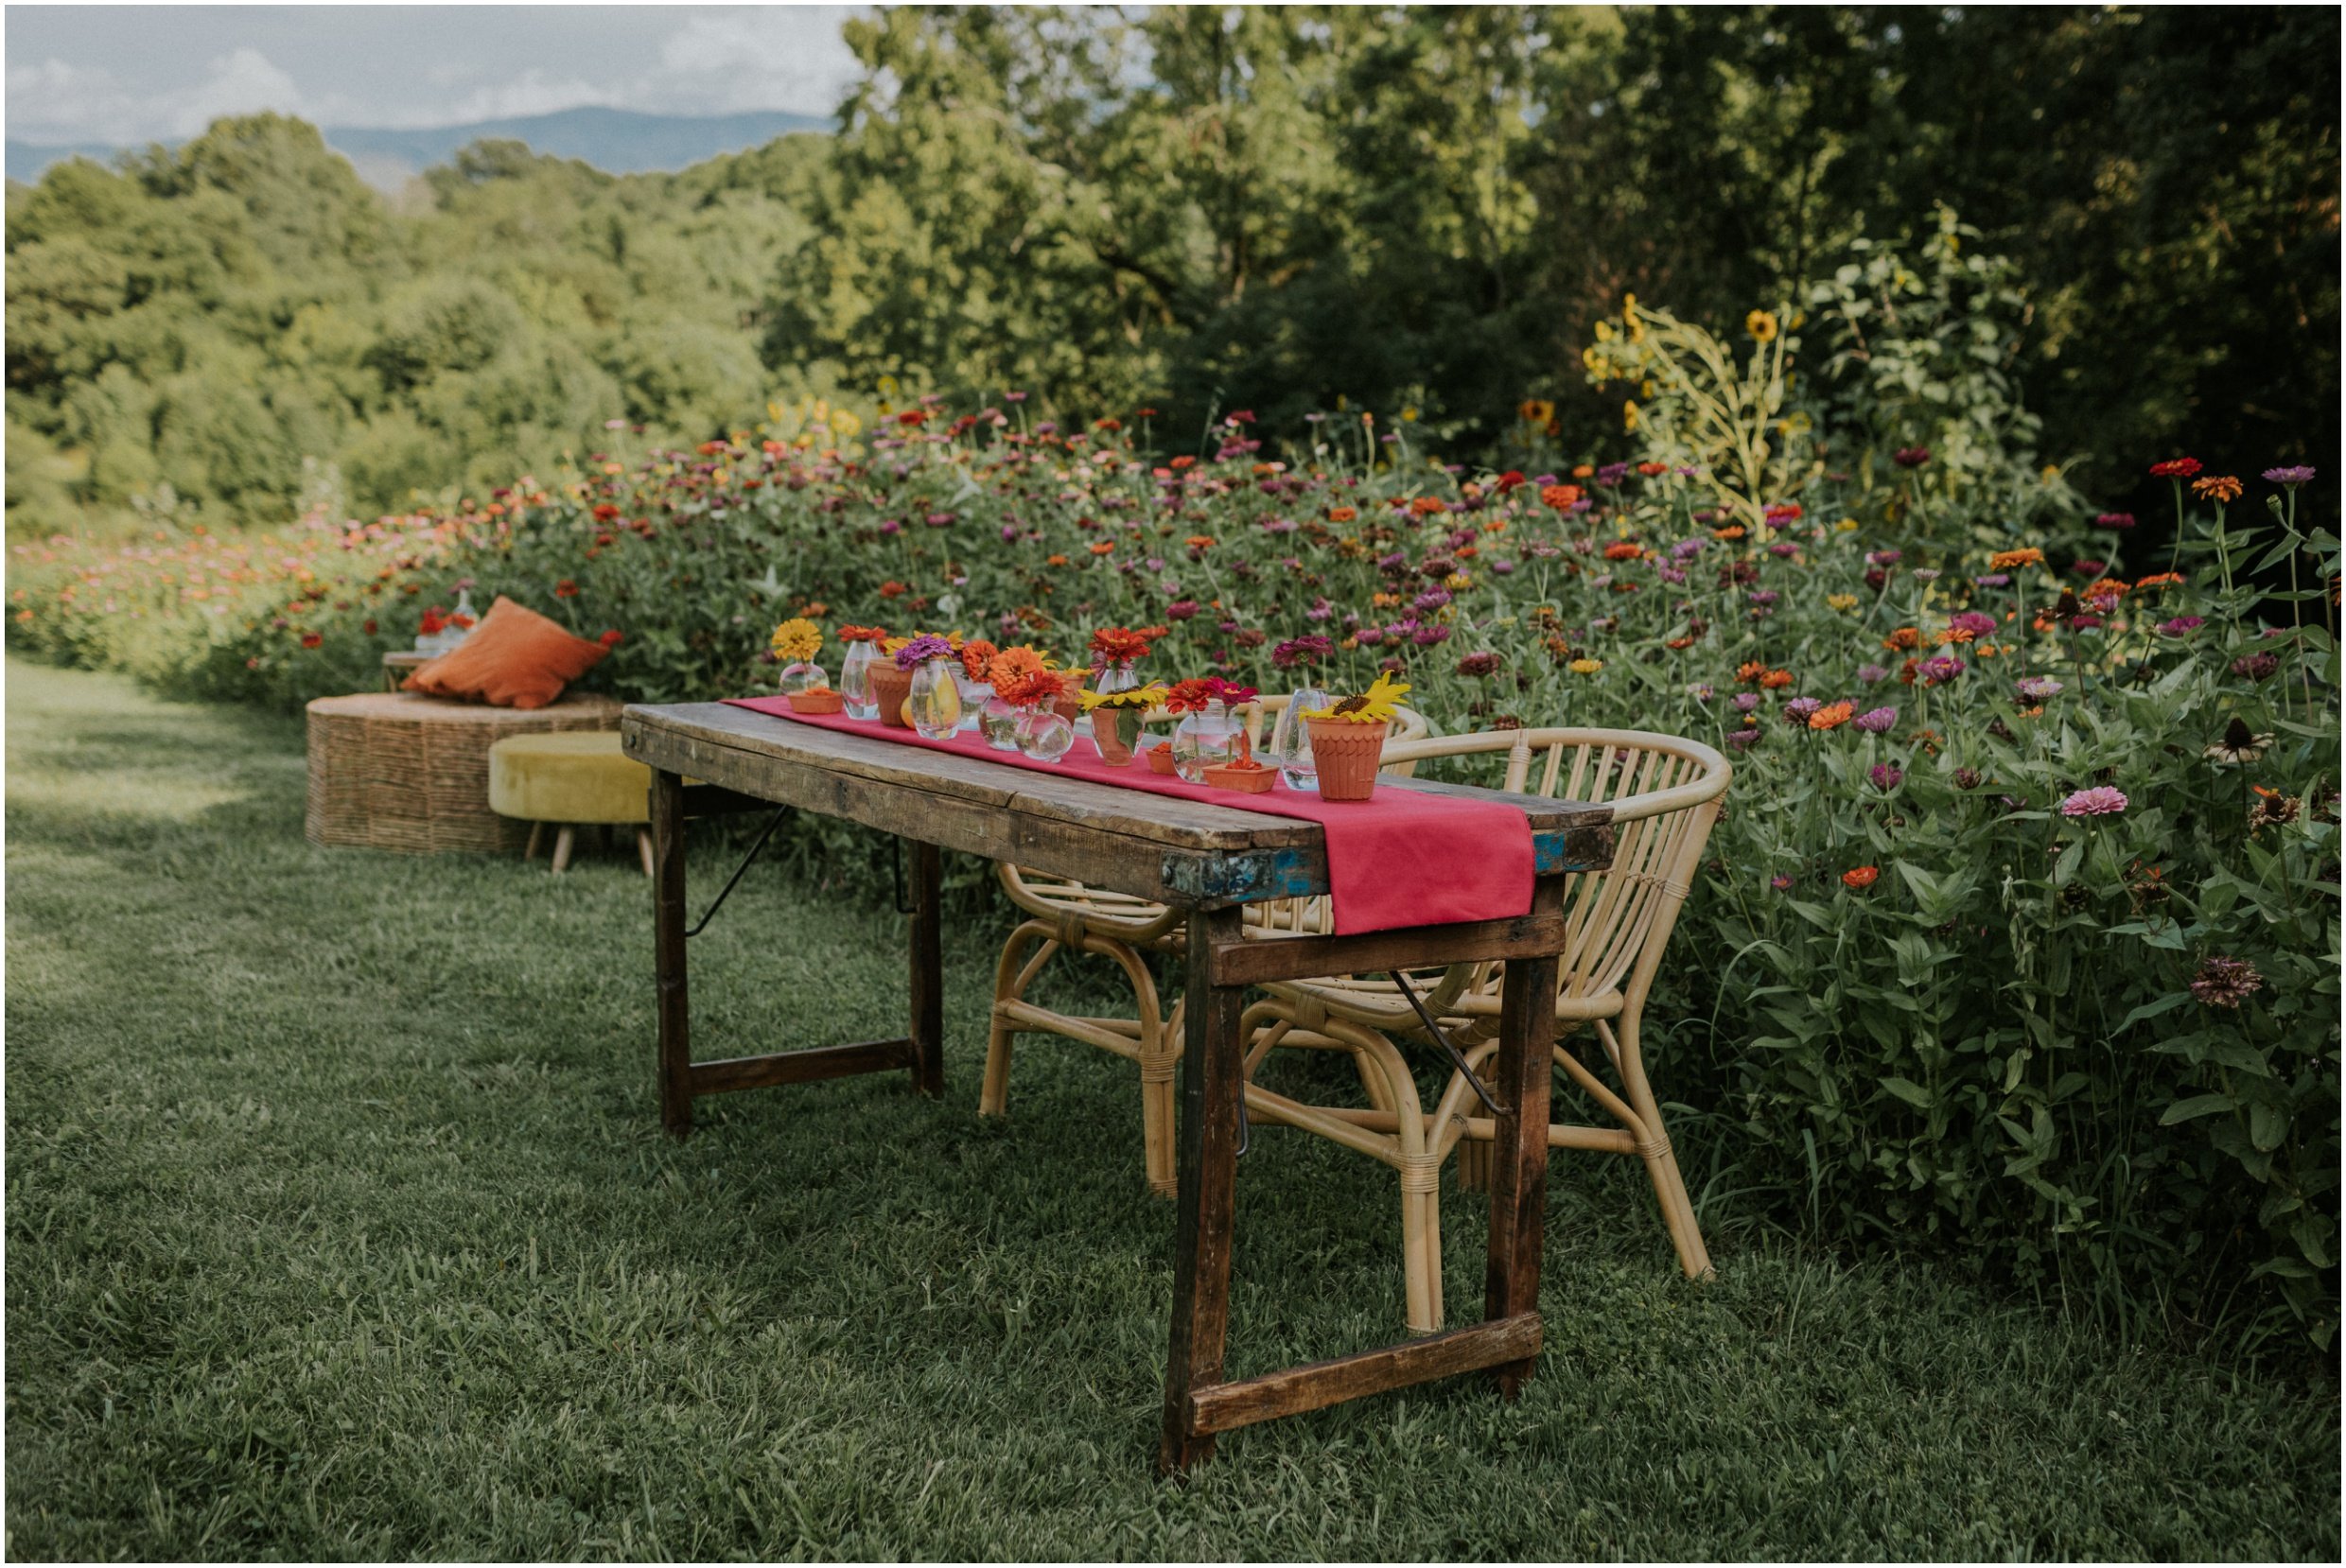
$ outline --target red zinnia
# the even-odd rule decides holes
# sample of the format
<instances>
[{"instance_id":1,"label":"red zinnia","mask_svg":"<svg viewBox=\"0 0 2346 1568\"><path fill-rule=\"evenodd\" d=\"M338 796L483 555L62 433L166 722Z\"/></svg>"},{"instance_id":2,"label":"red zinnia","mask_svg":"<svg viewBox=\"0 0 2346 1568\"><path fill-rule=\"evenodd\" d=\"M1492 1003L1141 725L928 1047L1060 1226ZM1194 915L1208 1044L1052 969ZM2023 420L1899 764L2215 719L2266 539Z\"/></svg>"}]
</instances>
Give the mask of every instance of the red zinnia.
<instances>
[{"instance_id":1,"label":"red zinnia","mask_svg":"<svg viewBox=\"0 0 2346 1568\"><path fill-rule=\"evenodd\" d=\"M1845 871L1840 879L1845 885L1853 891L1862 892L1871 887L1878 880L1879 868L1870 864Z\"/></svg>"},{"instance_id":2,"label":"red zinnia","mask_svg":"<svg viewBox=\"0 0 2346 1568\"><path fill-rule=\"evenodd\" d=\"M2178 479L2190 478L2200 471L2202 464L2196 458L2182 457L2154 463L2149 470L2151 476Z\"/></svg>"}]
</instances>

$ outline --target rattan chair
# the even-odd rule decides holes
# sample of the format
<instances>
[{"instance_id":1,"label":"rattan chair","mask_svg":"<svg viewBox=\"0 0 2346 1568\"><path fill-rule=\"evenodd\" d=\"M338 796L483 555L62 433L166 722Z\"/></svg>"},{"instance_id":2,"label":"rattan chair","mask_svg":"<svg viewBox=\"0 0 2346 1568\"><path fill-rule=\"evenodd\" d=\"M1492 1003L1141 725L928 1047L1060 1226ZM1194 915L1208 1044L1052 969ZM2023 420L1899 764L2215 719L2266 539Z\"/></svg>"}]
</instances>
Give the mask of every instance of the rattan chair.
<instances>
[{"instance_id":1,"label":"rattan chair","mask_svg":"<svg viewBox=\"0 0 2346 1568\"><path fill-rule=\"evenodd\" d=\"M1051 1034L1080 1041L1137 1062L1140 1069L1145 1171L1152 1191L1170 1197L1177 1190L1174 1133L1175 1074L1182 1048L1181 1002L1165 1011L1146 954L1182 950L1186 915L1166 906L1002 863L997 866L998 880L1013 903L1028 916L1009 935L998 963L980 1110L983 1115L1006 1114L1013 1043L1020 1033ZM1136 1013L1131 1018L1070 1015L1029 1002L1026 994L1055 954L1064 951L1095 955L1118 966L1134 993ZM1247 908L1249 931L1320 931L1328 919L1325 898L1278 900ZM1288 700L1282 696L1258 699L1242 709L1250 740L1259 746L1265 724ZM1430 727L1422 715L1403 707L1389 730L1394 743L1423 739ZM1414 762L1395 758L1387 771L1406 775ZM1147 717L1152 723L1178 717L1160 708Z\"/></svg>"},{"instance_id":2,"label":"rattan chair","mask_svg":"<svg viewBox=\"0 0 2346 1568\"><path fill-rule=\"evenodd\" d=\"M1386 755L1399 763L1504 755L1503 789L1614 806L1617 838L1610 868L1571 877L1564 892L1569 944L1560 962L1555 1063L1617 1126L1551 1124L1549 1145L1634 1156L1644 1162L1685 1274L1699 1278L1711 1266L1646 1072L1638 1039L1643 1004L1717 815L1731 771L1718 752L1695 742L1640 732L1551 728L1494 732L1394 744ZM1461 1178L1479 1186L1486 1177L1494 1124L1464 1075L1453 1070L1429 1111L1397 1040L1431 1041L1410 1004L1388 978L1355 977L1276 984L1245 1013L1249 1115L1256 1123L1298 1126L1394 1166L1401 1178L1406 1312L1411 1331L1431 1333L1443 1321L1438 1176L1444 1159L1462 1143ZM1497 1049L1502 966L1458 965L1407 978L1478 1076ZM1269 1052L1285 1045L1350 1053L1367 1092L1368 1107L1307 1105L1251 1082ZM1617 1091L1570 1049L1583 1028L1593 1032L1619 1082Z\"/></svg>"}]
</instances>

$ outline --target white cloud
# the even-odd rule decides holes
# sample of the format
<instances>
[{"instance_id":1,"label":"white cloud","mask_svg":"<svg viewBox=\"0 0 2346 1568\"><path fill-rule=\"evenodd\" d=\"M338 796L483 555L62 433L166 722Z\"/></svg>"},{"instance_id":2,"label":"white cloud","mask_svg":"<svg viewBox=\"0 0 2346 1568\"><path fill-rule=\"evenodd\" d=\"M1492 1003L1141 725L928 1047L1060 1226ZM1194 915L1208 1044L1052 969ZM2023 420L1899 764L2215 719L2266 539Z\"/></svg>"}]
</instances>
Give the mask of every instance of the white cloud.
<instances>
[{"instance_id":1,"label":"white cloud","mask_svg":"<svg viewBox=\"0 0 2346 1568\"><path fill-rule=\"evenodd\" d=\"M644 84L677 103L699 102L704 113L766 109L830 114L857 73L854 59L837 35L840 24L857 8L803 6L692 15L662 44L657 82Z\"/></svg>"},{"instance_id":2,"label":"white cloud","mask_svg":"<svg viewBox=\"0 0 2346 1568\"><path fill-rule=\"evenodd\" d=\"M217 116L271 110L295 114L317 113L290 77L255 48L241 47L207 62L204 75L188 86L157 94L135 92L103 67L79 67L52 58L30 67L9 67L8 74L9 134L35 141L96 140L125 143L154 139L176 139L199 133Z\"/></svg>"}]
</instances>

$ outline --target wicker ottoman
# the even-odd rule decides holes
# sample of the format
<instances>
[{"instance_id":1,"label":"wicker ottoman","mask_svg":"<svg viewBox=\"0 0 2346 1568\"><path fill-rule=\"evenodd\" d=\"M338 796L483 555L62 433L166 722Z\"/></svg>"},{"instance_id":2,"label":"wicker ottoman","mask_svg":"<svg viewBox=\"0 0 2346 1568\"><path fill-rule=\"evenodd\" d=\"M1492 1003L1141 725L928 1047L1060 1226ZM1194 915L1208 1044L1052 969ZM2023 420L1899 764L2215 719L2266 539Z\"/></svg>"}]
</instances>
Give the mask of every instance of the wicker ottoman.
<instances>
[{"instance_id":1,"label":"wicker ottoman","mask_svg":"<svg viewBox=\"0 0 2346 1568\"><path fill-rule=\"evenodd\" d=\"M523 845L527 825L494 813L488 800L489 748L510 735L618 728L622 704L606 696L572 695L546 707L527 711L465 704L405 692L362 694L317 699L307 706L308 774L306 837L320 845L367 847L411 853L514 851Z\"/></svg>"}]
</instances>

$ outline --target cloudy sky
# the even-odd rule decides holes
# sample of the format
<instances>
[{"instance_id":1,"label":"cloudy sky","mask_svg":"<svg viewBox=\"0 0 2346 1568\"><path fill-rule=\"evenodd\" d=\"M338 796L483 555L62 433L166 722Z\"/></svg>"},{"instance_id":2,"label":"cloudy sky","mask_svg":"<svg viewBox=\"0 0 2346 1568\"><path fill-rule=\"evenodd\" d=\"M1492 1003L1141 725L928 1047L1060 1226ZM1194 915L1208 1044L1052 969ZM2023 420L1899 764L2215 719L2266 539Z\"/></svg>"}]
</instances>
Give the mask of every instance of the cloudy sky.
<instances>
[{"instance_id":1,"label":"cloudy sky","mask_svg":"<svg viewBox=\"0 0 2346 1568\"><path fill-rule=\"evenodd\" d=\"M574 6L171 7L8 5L5 11L6 129L12 141L117 143L189 137L219 114L274 109L329 126L426 128L595 105L667 113L709 114L763 109L829 114L855 72L837 29L854 7Z\"/></svg>"}]
</instances>

